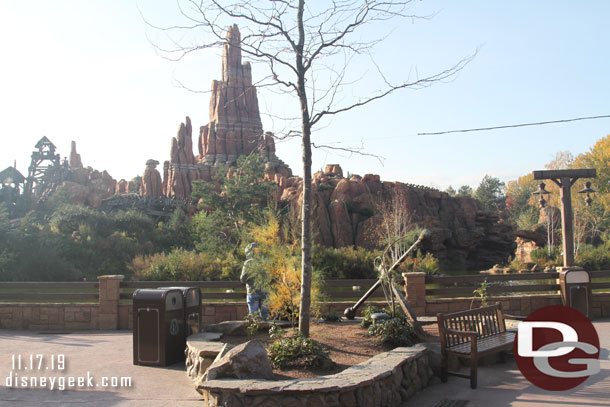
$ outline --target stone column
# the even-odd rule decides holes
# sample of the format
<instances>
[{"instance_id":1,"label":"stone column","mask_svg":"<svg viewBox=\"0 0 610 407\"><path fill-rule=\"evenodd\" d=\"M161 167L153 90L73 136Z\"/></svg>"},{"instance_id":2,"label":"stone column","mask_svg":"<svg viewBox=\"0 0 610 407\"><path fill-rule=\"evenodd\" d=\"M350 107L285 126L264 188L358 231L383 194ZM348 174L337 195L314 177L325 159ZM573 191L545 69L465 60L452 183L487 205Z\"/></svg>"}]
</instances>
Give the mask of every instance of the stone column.
<instances>
[{"instance_id":1,"label":"stone column","mask_svg":"<svg viewBox=\"0 0 610 407\"><path fill-rule=\"evenodd\" d=\"M99 326L99 330L117 330L118 328L120 291L120 284L124 277L123 275L107 275L98 277L99 283L99 312L98 310Z\"/></svg>"},{"instance_id":2,"label":"stone column","mask_svg":"<svg viewBox=\"0 0 610 407\"><path fill-rule=\"evenodd\" d=\"M410 272L402 274L405 282L405 297L409 305L418 317L426 315L426 304L425 281L426 273L422 272Z\"/></svg>"}]
</instances>

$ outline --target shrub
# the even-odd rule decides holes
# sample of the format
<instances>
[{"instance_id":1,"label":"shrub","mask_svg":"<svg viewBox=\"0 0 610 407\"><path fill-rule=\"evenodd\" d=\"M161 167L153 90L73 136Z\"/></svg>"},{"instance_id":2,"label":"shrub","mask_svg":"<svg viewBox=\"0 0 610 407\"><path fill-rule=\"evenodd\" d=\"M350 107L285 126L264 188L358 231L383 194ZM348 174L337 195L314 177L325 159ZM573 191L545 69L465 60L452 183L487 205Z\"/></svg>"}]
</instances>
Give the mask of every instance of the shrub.
<instances>
[{"instance_id":1,"label":"shrub","mask_svg":"<svg viewBox=\"0 0 610 407\"><path fill-rule=\"evenodd\" d=\"M532 261L542 267L550 266L554 266L562 264L562 260L559 247L553 247L553 248L549 257L548 247L534 249L530 253L530 257Z\"/></svg>"},{"instance_id":2,"label":"shrub","mask_svg":"<svg viewBox=\"0 0 610 407\"><path fill-rule=\"evenodd\" d=\"M409 322L404 317L398 316L388 320L380 321L375 324L371 324L368 328L368 334L371 336L375 336L379 337L381 343L397 347L400 346L411 346L415 343L416 339L413 328Z\"/></svg>"},{"instance_id":3,"label":"shrub","mask_svg":"<svg viewBox=\"0 0 610 407\"><path fill-rule=\"evenodd\" d=\"M268 332L271 339L280 339L284 334L284 330L275 322L277 321L272 321Z\"/></svg>"},{"instance_id":4,"label":"shrub","mask_svg":"<svg viewBox=\"0 0 610 407\"><path fill-rule=\"evenodd\" d=\"M141 280L162 281L167 281L180 280L191 281L238 280L242 262L231 255L226 256L222 258L213 258L205 253L199 253L179 248L173 250L169 253L159 253L152 255L136 256L127 266L136 278Z\"/></svg>"},{"instance_id":5,"label":"shrub","mask_svg":"<svg viewBox=\"0 0 610 407\"><path fill-rule=\"evenodd\" d=\"M580 266L589 271L598 270L605 270L610 269L610 243L605 243L599 246L587 245L582 245L579 250L576 256L575 263Z\"/></svg>"},{"instance_id":6,"label":"shrub","mask_svg":"<svg viewBox=\"0 0 610 407\"><path fill-rule=\"evenodd\" d=\"M369 305L364 308L363 313L363 319L361 323L361 327L366 328L373 324L372 315L376 313L385 312L385 310L379 307L373 305Z\"/></svg>"},{"instance_id":7,"label":"shrub","mask_svg":"<svg viewBox=\"0 0 610 407\"><path fill-rule=\"evenodd\" d=\"M338 315L334 310L327 313L322 314L320 319L324 322L340 322L344 319L339 315Z\"/></svg>"},{"instance_id":8,"label":"shrub","mask_svg":"<svg viewBox=\"0 0 610 407\"><path fill-rule=\"evenodd\" d=\"M325 368L332 366L329 350L322 344L310 338L307 338L299 332L287 337L275 340L267 349L268 355L273 368L285 369L290 366L299 366Z\"/></svg>"},{"instance_id":9,"label":"shrub","mask_svg":"<svg viewBox=\"0 0 610 407\"><path fill-rule=\"evenodd\" d=\"M249 336L254 336L261 328L263 321L260 311L259 311L255 313L254 314L250 313L246 315L245 319L248 323L247 330Z\"/></svg>"},{"instance_id":10,"label":"shrub","mask_svg":"<svg viewBox=\"0 0 610 407\"><path fill-rule=\"evenodd\" d=\"M439 272L440 266L438 261L433 254L429 252L424 255L418 250L414 258L408 258L404 260L398 268L398 273L409 272L424 272L429 275L433 275Z\"/></svg>"},{"instance_id":11,"label":"shrub","mask_svg":"<svg viewBox=\"0 0 610 407\"><path fill-rule=\"evenodd\" d=\"M376 251L372 251L361 248L355 249L351 247L345 247L337 249L319 246L315 246L313 250L312 261L313 268L321 272L323 279L377 279L377 273L374 266L374 260L380 253Z\"/></svg>"}]
</instances>

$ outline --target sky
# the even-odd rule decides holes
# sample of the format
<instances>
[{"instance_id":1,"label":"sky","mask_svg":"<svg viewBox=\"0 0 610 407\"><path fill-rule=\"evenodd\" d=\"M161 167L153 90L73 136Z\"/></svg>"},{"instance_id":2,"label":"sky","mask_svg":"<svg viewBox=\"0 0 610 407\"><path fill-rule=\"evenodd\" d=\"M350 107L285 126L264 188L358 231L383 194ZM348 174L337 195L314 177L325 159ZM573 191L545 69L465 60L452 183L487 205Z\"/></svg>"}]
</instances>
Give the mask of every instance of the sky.
<instances>
[{"instance_id":1,"label":"sky","mask_svg":"<svg viewBox=\"0 0 610 407\"><path fill-rule=\"evenodd\" d=\"M313 150L313 171L321 169L327 164L340 164L346 174L379 174L382 180L421 184L443 189L467 184L475 187L486 174L508 181L542 168L560 151L568 150L575 155L588 151L597 141L610 133L610 118L522 128L423 136L418 133L529 123L610 114L610 45L610 1L579 2L552 0L502 2L431 0L414 2L413 14L434 16L429 19L391 21L386 32L391 33L374 52L375 61L390 81L437 73L478 50L474 59L454 78L426 89L401 91L364 108L335 117L314 130L313 142L360 149L378 158L329 150ZM31 152L39 139L47 135L63 157L70 154L70 141L75 140L84 165L109 172L116 180L143 174L146 159L169 160L170 141L187 115L195 128L208 123L209 89L212 80L221 78L220 50L202 51L175 63L160 57L151 44L160 41L159 33L147 28L142 16L154 24L169 25L179 20L175 1L81 0L0 0L0 169L17 162L17 168L26 176ZM298 114L294 103L285 102L272 93L258 91L264 129L278 133L287 128L273 116ZM277 154L298 175L303 174L299 139L277 144ZM366 83L357 83L346 95L355 97L383 85L365 75ZM261 66L253 65L254 81L264 74ZM356 65L355 69L370 74L371 66ZM180 83L201 92L186 91ZM195 41L196 35L183 40Z\"/></svg>"}]
</instances>

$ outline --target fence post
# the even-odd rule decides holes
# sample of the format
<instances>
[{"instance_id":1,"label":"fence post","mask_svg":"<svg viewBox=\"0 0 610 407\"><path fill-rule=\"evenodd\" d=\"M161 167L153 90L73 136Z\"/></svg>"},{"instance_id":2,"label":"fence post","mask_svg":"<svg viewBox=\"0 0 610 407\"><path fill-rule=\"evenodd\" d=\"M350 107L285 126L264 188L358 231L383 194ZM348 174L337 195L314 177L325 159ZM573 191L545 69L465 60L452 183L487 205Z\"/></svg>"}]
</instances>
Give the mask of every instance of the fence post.
<instances>
[{"instance_id":1,"label":"fence post","mask_svg":"<svg viewBox=\"0 0 610 407\"><path fill-rule=\"evenodd\" d=\"M409 305L418 317L426 315L426 291L425 282L426 272L408 272L402 274L405 284L405 297Z\"/></svg>"},{"instance_id":2,"label":"fence post","mask_svg":"<svg viewBox=\"0 0 610 407\"><path fill-rule=\"evenodd\" d=\"M120 290L120 282L124 279L124 275L106 275L104 276L98 276L99 284L99 304L98 308L99 330L118 330Z\"/></svg>"}]
</instances>

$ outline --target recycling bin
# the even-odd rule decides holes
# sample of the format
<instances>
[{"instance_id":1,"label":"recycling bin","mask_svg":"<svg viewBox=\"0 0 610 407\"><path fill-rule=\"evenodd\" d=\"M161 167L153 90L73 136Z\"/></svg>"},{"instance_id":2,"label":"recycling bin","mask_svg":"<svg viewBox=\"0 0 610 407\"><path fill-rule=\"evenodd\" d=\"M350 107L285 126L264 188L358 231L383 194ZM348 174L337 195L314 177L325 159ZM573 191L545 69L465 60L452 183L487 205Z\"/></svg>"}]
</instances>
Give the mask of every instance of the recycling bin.
<instances>
[{"instance_id":1,"label":"recycling bin","mask_svg":"<svg viewBox=\"0 0 610 407\"><path fill-rule=\"evenodd\" d=\"M162 287L168 289L176 289L181 291L183 295L183 299L185 304L184 308L185 334L185 338L201 331L200 321L201 303L201 293L199 287Z\"/></svg>"},{"instance_id":2,"label":"recycling bin","mask_svg":"<svg viewBox=\"0 0 610 407\"><path fill-rule=\"evenodd\" d=\"M133 295L133 364L139 365L166 366L184 360L186 344L184 332L184 305L183 294L179 289L137 289Z\"/></svg>"},{"instance_id":3,"label":"recycling bin","mask_svg":"<svg viewBox=\"0 0 610 407\"><path fill-rule=\"evenodd\" d=\"M559 276L561 289L561 293L563 305L571 307L579 311L586 316L590 318L591 300L591 282L589 273L587 271L580 269L569 269L560 271Z\"/></svg>"}]
</instances>

